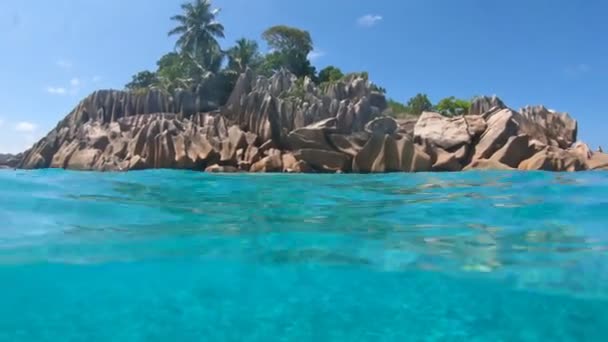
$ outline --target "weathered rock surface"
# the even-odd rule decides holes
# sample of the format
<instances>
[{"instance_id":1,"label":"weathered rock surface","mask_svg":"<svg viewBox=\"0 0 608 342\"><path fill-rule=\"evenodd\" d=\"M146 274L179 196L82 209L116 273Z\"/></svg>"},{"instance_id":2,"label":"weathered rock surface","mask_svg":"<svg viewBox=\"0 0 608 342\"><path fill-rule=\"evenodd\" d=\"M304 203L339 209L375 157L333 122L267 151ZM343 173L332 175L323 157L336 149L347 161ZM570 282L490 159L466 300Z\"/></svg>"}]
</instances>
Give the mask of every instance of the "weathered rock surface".
<instances>
[{"instance_id":1,"label":"weathered rock surface","mask_svg":"<svg viewBox=\"0 0 608 342\"><path fill-rule=\"evenodd\" d=\"M45 137L21 155L10 157L0 155L0 165L30 169L46 167L110 171L168 168L202 170L209 172L356 172L367 173L390 172L453 171L465 169L509 169L561 171L608 169L608 156L602 153L592 152L586 144L576 143L577 124L569 115L549 110L541 106L527 107L518 112L508 108L498 97L482 97L475 100L468 116L445 117L438 113L426 112L419 117L396 120L382 115L387 106L386 100L363 76L353 75L321 88L306 78L303 82L284 70L269 78L257 77L249 70L240 76L232 93L224 106L216 108L203 91L191 93L181 91L169 94L154 90L141 94L116 91L97 91L85 99Z\"/></svg>"},{"instance_id":2,"label":"weathered rock surface","mask_svg":"<svg viewBox=\"0 0 608 342\"><path fill-rule=\"evenodd\" d=\"M516 170L508 166L497 161L493 160L483 159L474 161L463 169L463 171L478 170L492 170L499 171Z\"/></svg>"},{"instance_id":3,"label":"weathered rock surface","mask_svg":"<svg viewBox=\"0 0 608 342\"><path fill-rule=\"evenodd\" d=\"M528 106L521 109L520 111L524 117L541 127L549 142L554 142L561 148L566 149L576 142L578 130L578 125L576 121L570 117L569 113L560 113L548 109L543 106Z\"/></svg>"},{"instance_id":4,"label":"weathered rock surface","mask_svg":"<svg viewBox=\"0 0 608 342\"><path fill-rule=\"evenodd\" d=\"M583 160L575 153L551 146L547 146L545 149L537 153L529 159L522 161L518 167L521 170L532 170L555 171L580 171L588 169L586 162Z\"/></svg>"},{"instance_id":5,"label":"weathered rock surface","mask_svg":"<svg viewBox=\"0 0 608 342\"><path fill-rule=\"evenodd\" d=\"M526 134L510 137L504 146L495 153L494 153L490 159L492 161L500 163L512 168L517 168L522 161L530 158L537 152L533 146L531 146L529 137Z\"/></svg>"},{"instance_id":6,"label":"weathered rock surface","mask_svg":"<svg viewBox=\"0 0 608 342\"><path fill-rule=\"evenodd\" d=\"M467 122L464 117L446 117L438 113L430 112L424 112L420 117L414 129L414 138L416 142L425 143L433 146L437 146L443 149L449 149L471 143L472 137L469 133Z\"/></svg>"},{"instance_id":7,"label":"weathered rock surface","mask_svg":"<svg viewBox=\"0 0 608 342\"><path fill-rule=\"evenodd\" d=\"M586 161L587 166L589 170L608 170L608 154L600 152L594 152L590 158Z\"/></svg>"}]
</instances>

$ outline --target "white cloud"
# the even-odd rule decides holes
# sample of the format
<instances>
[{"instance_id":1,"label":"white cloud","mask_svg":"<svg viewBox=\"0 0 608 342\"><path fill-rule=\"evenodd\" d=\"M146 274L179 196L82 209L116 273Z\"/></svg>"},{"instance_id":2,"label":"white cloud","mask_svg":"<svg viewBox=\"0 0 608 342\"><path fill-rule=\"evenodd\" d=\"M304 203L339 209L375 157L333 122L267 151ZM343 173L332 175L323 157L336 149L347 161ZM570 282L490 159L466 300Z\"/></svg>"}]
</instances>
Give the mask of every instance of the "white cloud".
<instances>
[{"instance_id":1,"label":"white cloud","mask_svg":"<svg viewBox=\"0 0 608 342\"><path fill-rule=\"evenodd\" d=\"M22 122L18 122L15 127L15 130L19 132L30 133L35 131L37 127L35 124L28 122L24 121Z\"/></svg>"},{"instance_id":2,"label":"white cloud","mask_svg":"<svg viewBox=\"0 0 608 342\"><path fill-rule=\"evenodd\" d=\"M315 60L320 58L324 56L325 56L326 53L324 51L320 50L315 50L311 52L310 52L308 56L309 59L314 61Z\"/></svg>"},{"instance_id":3,"label":"white cloud","mask_svg":"<svg viewBox=\"0 0 608 342\"><path fill-rule=\"evenodd\" d=\"M581 64L570 66L564 69L564 71L567 76L571 76L574 77L589 73L591 71L591 67L588 64L582 63Z\"/></svg>"},{"instance_id":4,"label":"white cloud","mask_svg":"<svg viewBox=\"0 0 608 342\"><path fill-rule=\"evenodd\" d=\"M66 88L62 87L47 87L46 90L49 94L58 95L65 95L67 92Z\"/></svg>"},{"instance_id":5,"label":"white cloud","mask_svg":"<svg viewBox=\"0 0 608 342\"><path fill-rule=\"evenodd\" d=\"M78 78L74 78L70 80L70 85L73 87L78 87L80 84L80 80Z\"/></svg>"},{"instance_id":6,"label":"white cloud","mask_svg":"<svg viewBox=\"0 0 608 342\"><path fill-rule=\"evenodd\" d=\"M384 18L380 15L368 14L357 19L357 24L362 27L371 27L375 25Z\"/></svg>"},{"instance_id":7,"label":"white cloud","mask_svg":"<svg viewBox=\"0 0 608 342\"><path fill-rule=\"evenodd\" d=\"M72 67L72 63L70 61L62 59L61 59L56 62L56 64L57 66L63 69L69 69Z\"/></svg>"}]
</instances>

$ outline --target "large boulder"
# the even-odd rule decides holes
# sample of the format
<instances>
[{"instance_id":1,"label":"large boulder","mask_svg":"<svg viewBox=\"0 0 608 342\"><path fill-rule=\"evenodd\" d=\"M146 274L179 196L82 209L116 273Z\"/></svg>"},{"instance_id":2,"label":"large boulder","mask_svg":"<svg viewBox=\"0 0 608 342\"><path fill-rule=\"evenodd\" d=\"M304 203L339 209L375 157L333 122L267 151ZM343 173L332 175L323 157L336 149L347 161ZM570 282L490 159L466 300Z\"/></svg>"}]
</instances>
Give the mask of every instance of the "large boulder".
<instances>
[{"instance_id":1,"label":"large boulder","mask_svg":"<svg viewBox=\"0 0 608 342\"><path fill-rule=\"evenodd\" d=\"M471 137L475 138L479 136L484 133L487 128L487 124L484 118L480 115L465 115L464 118L467 125L467 131Z\"/></svg>"},{"instance_id":2,"label":"large boulder","mask_svg":"<svg viewBox=\"0 0 608 342\"><path fill-rule=\"evenodd\" d=\"M374 119L369 122L365 125L365 131L371 134L387 134L391 135L395 133L398 129L398 125L394 118L383 116Z\"/></svg>"},{"instance_id":3,"label":"large boulder","mask_svg":"<svg viewBox=\"0 0 608 342\"><path fill-rule=\"evenodd\" d=\"M519 114L509 109L503 109L493 114L487 121L487 128L480 138L478 143L475 145L472 160L484 159L488 159L497 151L504 146L511 136L518 136L518 125L515 117Z\"/></svg>"},{"instance_id":4,"label":"large boulder","mask_svg":"<svg viewBox=\"0 0 608 342\"><path fill-rule=\"evenodd\" d=\"M568 113L560 113L542 106L527 106L520 110L521 114L530 121L542 128L548 140L561 148L565 149L571 146L577 140L578 125L576 120L572 119Z\"/></svg>"},{"instance_id":5,"label":"large boulder","mask_svg":"<svg viewBox=\"0 0 608 342\"><path fill-rule=\"evenodd\" d=\"M530 140L528 135L523 134L523 135L514 136L510 137L504 146L492 155L491 160L505 165L512 168L517 168L522 161L530 158L537 152L534 147L530 145Z\"/></svg>"},{"instance_id":6,"label":"large boulder","mask_svg":"<svg viewBox=\"0 0 608 342\"><path fill-rule=\"evenodd\" d=\"M67 162L66 167L70 169L77 170L92 170L97 160L101 155L101 151L96 149L90 148L86 148L81 150L76 151L72 154Z\"/></svg>"},{"instance_id":7,"label":"large boulder","mask_svg":"<svg viewBox=\"0 0 608 342\"><path fill-rule=\"evenodd\" d=\"M455 152L449 152L445 150L437 147L434 151L435 155L435 161L432 166L432 171L446 171L453 172L462 170L463 166L461 162L463 153L462 150L466 145L464 145Z\"/></svg>"},{"instance_id":8,"label":"large boulder","mask_svg":"<svg viewBox=\"0 0 608 342\"><path fill-rule=\"evenodd\" d=\"M396 140L393 136L387 135L375 134L371 138L353 159L353 171L360 173L404 172L412 172L429 171L431 166L431 157L421 150L407 137L402 137Z\"/></svg>"},{"instance_id":9,"label":"large boulder","mask_svg":"<svg viewBox=\"0 0 608 342\"><path fill-rule=\"evenodd\" d=\"M430 112L424 112L420 117L414 128L414 138L416 142L423 143L445 149L449 149L466 144L472 143L472 137L469 133L467 122L464 117L446 117L438 113Z\"/></svg>"},{"instance_id":10,"label":"large boulder","mask_svg":"<svg viewBox=\"0 0 608 342\"><path fill-rule=\"evenodd\" d=\"M361 151L369 139L369 134L362 132L361 133L348 135L342 134L333 134L329 135L328 139L332 146L338 151L348 155L354 157Z\"/></svg>"},{"instance_id":11,"label":"large boulder","mask_svg":"<svg viewBox=\"0 0 608 342\"><path fill-rule=\"evenodd\" d=\"M280 153L272 153L272 154L263 158L251 166L250 172L283 172L283 163L282 158Z\"/></svg>"},{"instance_id":12,"label":"large boulder","mask_svg":"<svg viewBox=\"0 0 608 342\"><path fill-rule=\"evenodd\" d=\"M397 133L401 135L405 136L411 139L412 141L414 138L414 132L415 126L418 120L418 117L414 116L409 116L411 117L408 117L396 119L396 121L398 125Z\"/></svg>"},{"instance_id":13,"label":"large boulder","mask_svg":"<svg viewBox=\"0 0 608 342\"><path fill-rule=\"evenodd\" d=\"M350 160L345 154L337 152L317 149L302 149L295 152L294 153L295 158L299 161L303 161L316 170L322 172L339 172L348 171L349 169L348 165Z\"/></svg>"},{"instance_id":14,"label":"large boulder","mask_svg":"<svg viewBox=\"0 0 608 342\"><path fill-rule=\"evenodd\" d=\"M332 148L329 144L326 137L327 133L325 128L305 127L292 131L287 137L287 141L288 145L291 150L307 149L311 149L332 150Z\"/></svg>"},{"instance_id":15,"label":"large boulder","mask_svg":"<svg viewBox=\"0 0 608 342\"><path fill-rule=\"evenodd\" d=\"M600 152L594 152L591 157L587 160L586 161L587 168L590 170L608 170L608 154Z\"/></svg>"},{"instance_id":16,"label":"large boulder","mask_svg":"<svg viewBox=\"0 0 608 342\"><path fill-rule=\"evenodd\" d=\"M554 171L569 171L569 172L587 170L587 164L575 153L570 152L557 147L547 146L547 147L530 158L521 162L518 168L521 170L531 170Z\"/></svg>"},{"instance_id":17,"label":"large boulder","mask_svg":"<svg viewBox=\"0 0 608 342\"><path fill-rule=\"evenodd\" d=\"M246 135L238 126L234 125L228 129L228 137L221 142L221 146L220 161L223 163L235 163L237 151L248 146Z\"/></svg>"}]
</instances>

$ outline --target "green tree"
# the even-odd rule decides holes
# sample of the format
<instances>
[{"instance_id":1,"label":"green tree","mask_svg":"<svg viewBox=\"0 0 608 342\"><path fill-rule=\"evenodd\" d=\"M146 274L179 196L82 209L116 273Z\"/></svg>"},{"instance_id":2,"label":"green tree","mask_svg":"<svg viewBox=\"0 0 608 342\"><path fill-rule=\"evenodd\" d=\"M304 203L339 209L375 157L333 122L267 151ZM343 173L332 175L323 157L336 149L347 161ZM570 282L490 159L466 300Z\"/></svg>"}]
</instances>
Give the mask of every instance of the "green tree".
<instances>
[{"instance_id":1,"label":"green tree","mask_svg":"<svg viewBox=\"0 0 608 342\"><path fill-rule=\"evenodd\" d=\"M158 80L156 73L147 70L138 73L132 77L132 81L125 85L126 89L131 90L148 89L157 84Z\"/></svg>"},{"instance_id":2,"label":"green tree","mask_svg":"<svg viewBox=\"0 0 608 342\"><path fill-rule=\"evenodd\" d=\"M340 69L336 67L332 66L327 66L319 72L318 77L318 83L332 82L336 82L344 77L344 75Z\"/></svg>"},{"instance_id":3,"label":"green tree","mask_svg":"<svg viewBox=\"0 0 608 342\"><path fill-rule=\"evenodd\" d=\"M313 49L313 43L309 32L288 26L281 25L270 28L263 32L262 37L273 52L267 54L262 65L262 72L268 74L276 71L282 68L286 68L298 77L308 76L315 79L316 71L308 59L308 55Z\"/></svg>"},{"instance_id":4,"label":"green tree","mask_svg":"<svg viewBox=\"0 0 608 342\"><path fill-rule=\"evenodd\" d=\"M262 37L267 43L270 48L276 51L296 51L306 56L313 50L313 43L309 32L292 27L281 25L277 25L269 28L263 32Z\"/></svg>"},{"instance_id":5,"label":"green tree","mask_svg":"<svg viewBox=\"0 0 608 342\"><path fill-rule=\"evenodd\" d=\"M468 114L469 110L470 110L471 104L468 100L458 99L456 97L452 96L442 99L436 106L436 110L443 115L447 116L451 116Z\"/></svg>"},{"instance_id":6,"label":"green tree","mask_svg":"<svg viewBox=\"0 0 608 342\"><path fill-rule=\"evenodd\" d=\"M370 82L370 88L371 90L379 92L383 94L386 94L386 90L385 88L378 85L372 82L371 84Z\"/></svg>"},{"instance_id":7,"label":"green tree","mask_svg":"<svg viewBox=\"0 0 608 342\"><path fill-rule=\"evenodd\" d=\"M236 41L236 45L227 51L228 61L228 70L240 75L242 73L249 67L256 70L262 62L262 57L259 51L258 43L252 40L243 38Z\"/></svg>"},{"instance_id":8,"label":"green tree","mask_svg":"<svg viewBox=\"0 0 608 342\"><path fill-rule=\"evenodd\" d=\"M388 107L391 111L394 117L398 117L403 116L408 113L409 113L409 108L405 105L399 102L392 99L388 99L387 102Z\"/></svg>"},{"instance_id":9,"label":"green tree","mask_svg":"<svg viewBox=\"0 0 608 342\"><path fill-rule=\"evenodd\" d=\"M408 100L407 105L410 114L419 115L423 112L432 110L433 106L431 102L426 94L420 93L413 97Z\"/></svg>"},{"instance_id":10,"label":"green tree","mask_svg":"<svg viewBox=\"0 0 608 342\"><path fill-rule=\"evenodd\" d=\"M185 3L181 5L183 13L170 18L177 22L177 26L168 32L169 36L178 35L176 46L182 53L190 55L195 58L202 54L206 54L210 52L215 53L221 50L217 38L224 38L224 26L216 20L219 13L219 9L211 9L211 2L208 0L195 0L190 3Z\"/></svg>"},{"instance_id":11,"label":"green tree","mask_svg":"<svg viewBox=\"0 0 608 342\"><path fill-rule=\"evenodd\" d=\"M190 57L173 52L161 57L157 63L158 70L156 71L159 86L166 91L173 92L178 88L185 89L191 89L198 80L196 80L196 74L198 71Z\"/></svg>"}]
</instances>

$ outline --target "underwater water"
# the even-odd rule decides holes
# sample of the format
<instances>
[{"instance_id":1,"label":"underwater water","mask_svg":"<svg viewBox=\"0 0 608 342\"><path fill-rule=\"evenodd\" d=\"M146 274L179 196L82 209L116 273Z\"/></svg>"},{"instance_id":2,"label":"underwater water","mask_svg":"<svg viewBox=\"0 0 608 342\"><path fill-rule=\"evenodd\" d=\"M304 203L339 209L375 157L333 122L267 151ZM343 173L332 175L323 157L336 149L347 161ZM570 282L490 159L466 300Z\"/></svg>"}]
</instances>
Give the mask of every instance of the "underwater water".
<instances>
[{"instance_id":1,"label":"underwater water","mask_svg":"<svg viewBox=\"0 0 608 342\"><path fill-rule=\"evenodd\" d=\"M42 171L0 171L0 341L605 341L608 332L608 173L478 172L369 175L287 175L249 174L227 175L162 170L125 173L93 173L48 170Z\"/></svg>"}]
</instances>

